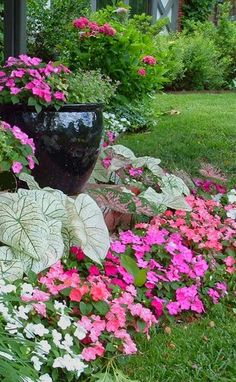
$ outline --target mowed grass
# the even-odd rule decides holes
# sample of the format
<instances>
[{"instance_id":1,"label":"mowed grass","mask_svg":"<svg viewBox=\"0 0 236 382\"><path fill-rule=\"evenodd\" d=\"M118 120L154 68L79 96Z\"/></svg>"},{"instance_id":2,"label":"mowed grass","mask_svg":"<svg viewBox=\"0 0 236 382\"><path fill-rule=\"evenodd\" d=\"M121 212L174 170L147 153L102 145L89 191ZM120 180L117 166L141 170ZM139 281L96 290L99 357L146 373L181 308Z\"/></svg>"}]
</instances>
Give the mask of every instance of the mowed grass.
<instances>
[{"instance_id":1,"label":"mowed grass","mask_svg":"<svg viewBox=\"0 0 236 382\"><path fill-rule=\"evenodd\" d=\"M158 125L147 132L141 132L137 134L126 134L120 139L120 143L124 144L133 150L139 156L148 155L162 159L162 166L168 170L172 171L176 169L180 169L184 170L194 177L199 176L199 170L202 162L212 164L220 169L227 175L232 184L236 183L236 92L216 93L182 93L157 95L149 107L153 109L157 116ZM179 112L181 114L173 113L173 115L167 114L172 110ZM166 113L160 116L160 112Z\"/></svg>"},{"instance_id":2,"label":"mowed grass","mask_svg":"<svg viewBox=\"0 0 236 382\"><path fill-rule=\"evenodd\" d=\"M131 358L124 371L132 378L141 382L232 382L236 381L236 316L228 311L226 307L220 305L215 307L209 315L190 324L173 324L168 327L168 334L161 328L157 329L156 333L152 334L150 341L139 338L139 354Z\"/></svg>"}]
</instances>

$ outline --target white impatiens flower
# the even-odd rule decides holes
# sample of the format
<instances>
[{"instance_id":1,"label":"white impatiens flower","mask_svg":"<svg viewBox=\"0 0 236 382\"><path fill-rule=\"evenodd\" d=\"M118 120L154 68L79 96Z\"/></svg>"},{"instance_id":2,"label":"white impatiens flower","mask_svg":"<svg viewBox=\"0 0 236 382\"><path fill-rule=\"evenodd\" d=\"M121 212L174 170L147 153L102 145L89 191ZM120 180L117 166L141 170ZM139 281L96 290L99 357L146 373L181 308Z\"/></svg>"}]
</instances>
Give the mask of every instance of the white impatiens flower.
<instances>
[{"instance_id":1,"label":"white impatiens flower","mask_svg":"<svg viewBox=\"0 0 236 382\"><path fill-rule=\"evenodd\" d=\"M42 354L42 355L46 354L46 355L50 352L51 348L51 346L48 342L47 340L40 340L42 341L38 342L37 347L38 345L38 354Z\"/></svg>"},{"instance_id":2,"label":"white impatiens flower","mask_svg":"<svg viewBox=\"0 0 236 382\"><path fill-rule=\"evenodd\" d=\"M32 285L27 283L23 283L25 284L22 284L21 289L21 295L27 295L31 296L32 294L34 289Z\"/></svg>"},{"instance_id":3,"label":"white impatiens flower","mask_svg":"<svg viewBox=\"0 0 236 382\"><path fill-rule=\"evenodd\" d=\"M87 366L81 361L81 357L79 356L72 356L68 354L67 354L62 357L58 357L54 360L53 367L54 368L61 368L65 369L69 371L75 371L77 374L78 379L79 377L83 371L84 371Z\"/></svg>"},{"instance_id":4,"label":"white impatiens flower","mask_svg":"<svg viewBox=\"0 0 236 382\"><path fill-rule=\"evenodd\" d=\"M52 378L48 375L50 374L46 374L42 375L39 379L39 382L53 382Z\"/></svg>"},{"instance_id":5,"label":"white impatiens flower","mask_svg":"<svg viewBox=\"0 0 236 382\"><path fill-rule=\"evenodd\" d=\"M65 339L63 340L60 348L63 349L69 353L73 352L71 350L72 345L73 347L73 337L67 333L65 336Z\"/></svg>"},{"instance_id":6,"label":"white impatiens flower","mask_svg":"<svg viewBox=\"0 0 236 382\"><path fill-rule=\"evenodd\" d=\"M227 211L227 217L232 218L230 219L236 220L236 209L230 209L232 210Z\"/></svg>"},{"instance_id":7,"label":"white impatiens flower","mask_svg":"<svg viewBox=\"0 0 236 382\"><path fill-rule=\"evenodd\" d=\"M27 320L28 318L28 313L32 310L32 306L30 305L26 305L28 306L19 306L18 310L16 310L12 311L16 314L16 316L24 320Z\"/></svg>"},{"instance_id":8,"label":"white impatiens flower","mask_svg":"<svg viewBox=\"0 0 236 382\"><path fill-rule=\"evenodd\" d=\"M31 356L31 360L33 364L34 368L36 371L40 371L41 367L43 363L41 362L37 356L33 356L32 358Z\"/></svg>"},{"instance_id":9,"label":"white impatiens flower","mask_svg":"<svg viewBox=\"0 0 236 382\"><path fill-rule=\"evenodd\" d=\"M62 315L59 320L57 324L58 324L58 325L61 329L65 330L71 326L71 318L65 315Z\"/></svg>"},{"instance_id":10,"label":"white impatiens flower","mask_svg":"<svg viewBox=\"0 0 236 382\"><path fill-rule=\"evenodd\" d=\"M78 338L79 340L83 340L86 336L87 332L85 328L83 328L80 324L76 323L75 328L76 326L76 329L74 333L74 336Z\"/></svg>"},{"instance_id":11,"label":"white impatiens flower","mask_svg":"<svg viewBox=\"0 0 236 382\"><path fill-rule=\"evenodd\" d=\"M53 341L56 346L60 347L61 345L60 341L62 340L62 334L56 330L54 328L52 331Z\"/></svg>"},{"instance_id":12,"label":"white impatiens flower","mask_svg":"<svg viewBox=\"0 0 236 382\"><path fill-rule=\"evenodd\" d=\"M12 284L8 284L4 285L0 285L0 294L6 294L14 292L16 292L16 286Z\"/></svg>"},{"instance_id":13,"label":"white impatiens flower","mask_svg":"<svg viewBox=\"0 0 236 382\"><path fill-rule=\"evenodd\" d=\"M234 189L233 189L227 194L229 202L230 203L236 203L236 190Z\"/></svg>"},{"instance_id":14,"label":"white impatiens flower","mask_svg":"<svg viewBox=\"0 0 236 382\"><path fill-rule=\"evenodd\" d=\"M54 304L55 311L60 313L64 314L65 308L67 307L66 304L61 302L55 301Z\"/></svg>"},{"instance_id":15,"label":"white impatiens flower","mask_svg":"<svg viewBox=\"0 0 236 382\"><path fill-rule=\"evenodd\" d=\"M0 313L6 321L10 321L9 320L10 317L8 308L2 303L0 303Z\"/></svg>"},{"instance_id":16,"label":"white impatiens flower","mask_svg":"<svg viewBox=\"0 0 236 382\"><path fill-rule=\"evenodd\" d=\"M25 334L26 332L26 337L30 339L35 337L35 335L40 336L38 337L42 337L50 332L49 331L49 330L44 327L44 325L40 324L34 324L30 323L28 324L27 324L24 330Z\"/></svg>"}]
</instances>

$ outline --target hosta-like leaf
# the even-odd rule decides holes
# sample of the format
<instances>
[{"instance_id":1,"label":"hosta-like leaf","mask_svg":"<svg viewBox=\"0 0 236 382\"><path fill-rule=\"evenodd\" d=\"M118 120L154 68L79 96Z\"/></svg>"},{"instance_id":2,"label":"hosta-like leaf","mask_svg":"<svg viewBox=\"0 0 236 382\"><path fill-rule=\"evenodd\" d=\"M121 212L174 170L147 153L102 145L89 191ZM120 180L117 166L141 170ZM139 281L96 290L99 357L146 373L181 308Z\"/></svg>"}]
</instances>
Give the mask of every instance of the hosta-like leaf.
<instances>
[{"instance_id":1,"label":"hosta-like leaf","mask_svg":"<svg viewBox=\"0 0 236 382\"><path fill-rule=\"evenodd\" d=\"M107 229L101 210L93 199L89 196L85 194L80 194L75 201L68 199L66 207L68 212L69 226L68 227L73 235L73 244L81 247L86 256L99 263L106 257L110 245L108 229Z\"/></svg>"},{"instance_id":2,"label":"hosta-like leaf","mask_svg":"<svg viewBox=\"0 0 236 382\"><path fill-rule=\"evenodd\" d=\"M13 252L12 251L9 247L5 246L1 246L0 249L0 279L4 279L10 282L12 282L18 279L23 277L23 265L20 259L16 259Z\"/></svg>"},{"instance_id":3,"label":"hosta-like leaf","mask_svg":"<svg viewBox=\"0 0 236 382\"><path fill-rule=\"evenodd\" d=\"M18 200L14 201L9 200L4 202L0 202L0 241L16 250L21 251L27 255L37 260L39 260L44 254L48 246L49 232L48 224L46 218L42 212L40 206L30 198L26 196L21 196Z\"/></svg>"},{"instance_id":4,"label":"hosta-like leaf","mask_svg":"<svg viewBox=\"0 0 236 382\"><path fill-rule=\"evenodd\" d=\"M163 177L162 178L160 184L161 190L166 194L171 194L176 196L185 195L190 195L190 192L188 188L182 179L172 174L168 174Z\"/></svg>"}]
</instances>

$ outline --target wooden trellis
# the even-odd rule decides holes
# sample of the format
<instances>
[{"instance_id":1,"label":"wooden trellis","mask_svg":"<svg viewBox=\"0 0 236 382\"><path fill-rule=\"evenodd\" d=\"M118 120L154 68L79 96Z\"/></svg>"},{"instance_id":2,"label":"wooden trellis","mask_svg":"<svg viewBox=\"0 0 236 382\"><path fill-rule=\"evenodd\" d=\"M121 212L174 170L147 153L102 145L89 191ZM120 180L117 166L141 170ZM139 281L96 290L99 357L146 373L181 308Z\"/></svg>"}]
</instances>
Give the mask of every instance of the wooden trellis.
<instances>
[{"instance_id":1,"label":"wooden trellis","mask_svg":"<svg viewBox=\"0 0 236 382\"><path fill-rule=\"evenodd\" d=\"M160 18L167 17L171 20L167 26L168 31L172 30L176 31L178 27L179 7L179 0L154 0L153 3L153 8L156 7L153 10L153 14L157 13L156 14L157 19Z\"/></svg>"}]
</instances>

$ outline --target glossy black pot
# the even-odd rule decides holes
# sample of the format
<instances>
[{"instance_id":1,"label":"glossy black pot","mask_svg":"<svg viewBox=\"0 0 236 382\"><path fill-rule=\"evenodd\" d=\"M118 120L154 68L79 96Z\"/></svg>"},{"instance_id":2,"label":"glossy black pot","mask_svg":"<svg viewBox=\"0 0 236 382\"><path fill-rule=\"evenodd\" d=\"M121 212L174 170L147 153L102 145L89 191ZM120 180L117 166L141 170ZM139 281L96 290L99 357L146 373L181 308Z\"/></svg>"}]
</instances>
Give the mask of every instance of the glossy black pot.
<instances>
[{"instance_id":1,"label":"glossy black pot","mask_svg":"<svg viewBox=\"0 0 236 382\"><path fill-rule=\"evenodd\" d=\"M41 187L49 186L60 190L69 195L76 194L82 190L92 171L98 157L102 134L103 127L102 104L66 104L57 111L53 108L44 108L40 113L36 113L34 107L19 105L0 105L0 113L1 119L11 124L19 127L27 134L34 139L36 147L36 156L39 162L33 172L34 177Z\"/></svg>"}]
</instances>

